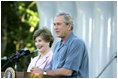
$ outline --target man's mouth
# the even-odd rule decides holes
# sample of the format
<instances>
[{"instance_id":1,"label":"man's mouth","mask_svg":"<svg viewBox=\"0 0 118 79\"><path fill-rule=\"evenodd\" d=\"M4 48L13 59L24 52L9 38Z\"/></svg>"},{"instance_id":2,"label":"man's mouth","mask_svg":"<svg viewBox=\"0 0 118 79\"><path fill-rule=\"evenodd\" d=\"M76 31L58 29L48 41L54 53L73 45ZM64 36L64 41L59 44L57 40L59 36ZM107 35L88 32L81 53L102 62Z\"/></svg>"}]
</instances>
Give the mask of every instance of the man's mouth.
<instances>
[{"instance_id":1,"label":"man's mouth","mask_svg":"<svg viewBox=\"0 0 118 79\"><path fill-rule=\"evenodd\" d=\"M56 33L59 33L61 31L56 31Z\"/></svg>"}]
</instances>

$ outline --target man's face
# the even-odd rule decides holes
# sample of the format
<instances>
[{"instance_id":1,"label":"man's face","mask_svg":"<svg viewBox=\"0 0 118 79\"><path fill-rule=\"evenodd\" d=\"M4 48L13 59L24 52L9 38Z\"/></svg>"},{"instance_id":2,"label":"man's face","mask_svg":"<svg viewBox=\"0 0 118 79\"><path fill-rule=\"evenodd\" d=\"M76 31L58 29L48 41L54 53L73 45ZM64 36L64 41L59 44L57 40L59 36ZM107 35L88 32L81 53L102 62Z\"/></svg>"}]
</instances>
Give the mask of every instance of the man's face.
<instances>
[{"instance_id":1,"label":"man's face","mask_svg":"<svg viewBox=\"0 0 118 79\"><path fill-rule=\"evenodd\" d=\"M67 35L68 31L68 27L65 23L64 20L64 16L57 16L59 17L55 17L54 22L54 29L57 37L63 38Z\"/></svg>"}]
</instances>

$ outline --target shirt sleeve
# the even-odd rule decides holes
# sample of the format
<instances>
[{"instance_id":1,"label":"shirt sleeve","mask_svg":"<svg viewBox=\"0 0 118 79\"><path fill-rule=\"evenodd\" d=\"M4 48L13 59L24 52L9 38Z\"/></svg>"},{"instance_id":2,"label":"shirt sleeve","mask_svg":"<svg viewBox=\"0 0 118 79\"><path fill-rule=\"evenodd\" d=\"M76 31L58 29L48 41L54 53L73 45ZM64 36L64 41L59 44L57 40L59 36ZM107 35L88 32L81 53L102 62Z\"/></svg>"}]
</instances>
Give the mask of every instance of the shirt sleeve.
<instances>
[{"instance_id":1,"label":"shirt sleeve","mask_svg":"<svg viewBox=\"0 0 118 79\"><path fill-rule=\"evenodd\" d=\"M30 70L32 66L31 63L33 62L31 61L28 67L27 72L32 72Z\"/></svg>"},{"instance_id":2,"label":"shirt sleeve","mask_svg":"<svg viewBox=\"0 0 118 79\"><path fill-rule=\"evenodd\" d=\"M36 57L32 59L31 60L29 66L28 64L27 72L32 72L30 71L33 66L34 66L36 61L38 57L39 56Z\"/></svg>"},{"instance_id":3,"label":"shirt sleeve","mask_svg":"<svg viewBox=\"0 0 118 79\"><path fill-rule=\"evenodd\" d=\"M51 60L49 65L48 68L52 70L52 60Z\"/></svg>"},{"instance_id":4,"label":"shirt sleeve","mask_svg":"<svg viewBox=\"0 0 118 79\"><path fill-rule=\"evenodd\" d=\"M45 69L49 68L51 64L52 56L50 56L45 66Z\"/></svg>"},{"instance_id":5,"label":"shirt sleeve","mask_svg":"<svg viewBox=\"0 0 118 79\"><path fill-rule=\"evenodd\" d=\"M78 40L75 40L69 45L66 57L65 63L63 67L64 68L70 69L76 71L77 72L81 64L82 60L82 58L84 50L84 46L82 42Z\"/></svg>"}]
</instances>

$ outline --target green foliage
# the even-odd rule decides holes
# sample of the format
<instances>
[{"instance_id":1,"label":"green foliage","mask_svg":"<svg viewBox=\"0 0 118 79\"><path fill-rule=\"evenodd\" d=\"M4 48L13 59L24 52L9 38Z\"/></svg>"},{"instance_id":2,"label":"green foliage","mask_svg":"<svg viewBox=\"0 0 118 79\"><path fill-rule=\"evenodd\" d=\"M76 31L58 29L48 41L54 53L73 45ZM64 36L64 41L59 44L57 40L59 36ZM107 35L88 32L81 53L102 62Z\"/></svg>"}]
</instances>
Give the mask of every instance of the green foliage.
<instances>
[{"instance_id":1,"label":"green foliage","mask_svg":"<svg viewBox=\"0 0 118 79\"><path fill-rule=\"evenodd\" d=\"M3 56L1 57L5 56L9 57L12 53L14 53L13 51L17 49L20 49L27 48L31 51L33 51L35 48L34 41L32 37L35 30L38 29L38 25L39 21L38 13L36 5L36 3L32 1L2 1L1 4L1 27L2 31L1 29L2 37L1 36L2 44L1 42L2 46L1 48L2 50L1 56ZM24 58L18 63L21 65L18 65L18 71L26 71L28 65L30 61L30 56L28 56ZM2 62L2 66L5 62L5 60L3 64Z\"/></svg>"},{"instance_id":2,"label":"green foliage","mask_svg":"<svg viewBox=\"0 0 118 79\"><path fill-rule=\"evenodd\" d=\"M39 20L40 19L36 16L38 16L38 13L30 9L29 7L32 7L30 6L27 8L25 8L25 6L24 2L19 5L21 6L18 6L19 12L18 10L19 14L20 14L24 15L22 17L22 21L28 24L33 27L36 27L37 24ZM36 2L32 2L32 4L30 5L32 5ZM25 16L24 18L25 14L27 14L26 17ZM25 12L25 13L24 14L24 12Z\"/></svg>"},{"instance_id":3,"label":"green foliage","mask_svg":"<svg viewBox=\"0 0 118 79\"><path fill-rule=\"evenodd\" d=\"M36 27L37 23L39 20L36 16L39 15L37 13L32 11L33 10L27 9L27 10L28 15L26 16L30 18L24 21L29 24L33 27Z\"/></svg>"}]
</instances>

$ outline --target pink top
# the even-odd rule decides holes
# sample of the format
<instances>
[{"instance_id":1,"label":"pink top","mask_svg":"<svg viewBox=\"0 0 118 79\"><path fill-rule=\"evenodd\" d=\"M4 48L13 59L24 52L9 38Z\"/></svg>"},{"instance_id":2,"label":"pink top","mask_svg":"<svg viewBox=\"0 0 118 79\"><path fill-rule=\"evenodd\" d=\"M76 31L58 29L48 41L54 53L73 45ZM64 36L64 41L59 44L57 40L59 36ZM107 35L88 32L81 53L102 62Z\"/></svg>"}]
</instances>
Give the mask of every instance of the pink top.
<instances>
[{"instance_id":1,"label":"pink top","mask_svg":"<svg viewBox=\"0 0 118 79\"><path fill-rule=\"evenodd\" d=\"M37 66L43 70L46 70L44 69L48 68L49 65L51 61L53 54L54 53L50 50L43 58L39 60L39 58L41 54L39 54L39 56L34 57L31 61L28 67L27 72L32 72L30 71L32 67L37 67Z\"/></svg>"}]
</instances>

